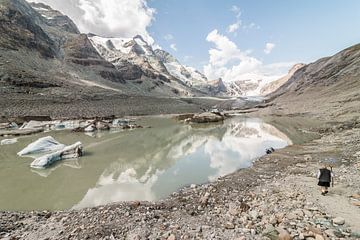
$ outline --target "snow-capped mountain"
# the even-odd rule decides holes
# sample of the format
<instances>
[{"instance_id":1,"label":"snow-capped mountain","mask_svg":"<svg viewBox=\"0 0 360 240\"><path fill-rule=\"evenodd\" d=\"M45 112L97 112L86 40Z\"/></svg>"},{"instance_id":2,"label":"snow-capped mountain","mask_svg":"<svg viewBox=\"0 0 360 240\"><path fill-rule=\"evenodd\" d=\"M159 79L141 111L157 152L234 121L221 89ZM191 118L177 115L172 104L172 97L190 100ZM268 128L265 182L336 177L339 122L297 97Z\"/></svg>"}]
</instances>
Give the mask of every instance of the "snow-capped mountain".
<instances>
[{"instance_id":1,"label":"snow-capped mountain","mask_svg":"<svg viewBox=\"0 0 360 240\"><path fill-rule=\"evenodd\" d=\"M88 37L95 48L103 58L112 63L120 70L124 68L125 66L130 64L137 67L143 72L141 73L149 77L154 78L158 77L167 81L169 81L171 77L166 68L157 58L151 46L140 36L136 36L133 38L106 38L94 35L89 35ZM135 79L142 76L134 76L127 79L130 80Z\"/></svg>"},{"instance_id":2,"label":"snow-capped mountain","mask_svg":"<svg viewBox=\"0 0 360 240\"><path fill-rule=\"evenodd\" d=\"M237 80L225 82L226 89L227 95L232 96L261 96L262 89L269 84L274 81L280 78L283 75L276 75L278 76L270 75L265 75L261 73L249 73L247 74L243 74L239 80Z\"/></svg>"},{"instance_id":3,"label":"snow-capped mountain","mask_svg":"<svg viewBox=\"0 0 360 240\"><path fill-rule=\"evenodd\" d=\"M189 86L194 86L198 85L207 84L208 80L204 75L195 69L187 66L182 65L178 60L169 53L163 50L157 49L156 48L155 53L157 57L164 65L170 74L179 79Z\"/></svg>"},{"instance_id":4,"label":"snow-capped mountain","mask_svg":"<svg viewBox=\"0 0 360 240\"><path fill-rule=\"evenodd\" d=\"M216 95L225 90L221 81L208 81L205 75L193 68L181 64L176 58L166 51L159 49L154 49L140 36L136 36L133 38L106 38L94 35L89 35L89 38L95 48L103 58L115 65L119 71L125 70L129 72L129 63L133 68L137 68L140 72L148 77L154 78L158 78L166 82L171 82L173 86L174 84L180 92L184 87L189 88L205 95ZM130 76L126 79L130 80L139 78L139 75Z\"/></svg>"},{"instance_id":5,"label":"snow-capped mountain","mask_svg":"<svg viewBox=\"0 0 360 240\"><path fill-rule=\"evenodd\" d=\"M57 88L52 93L61 96L70 94L76 96L82 93L90 95L103 94L143 95L161 97L204 96L230 96L249 95L249 92L259 92L260 82L258 88L250 81L238 81L231 83L225 83L220 79L209 79L203 74L194 68L184 65L168 52L160 49L155 49L140 36L136 36L132 38L112 38L80 33L76 25L70 18L42 3L29 2L22 0L4 0L4 6L0 10L0 14L7 23L3 27L0 39L0 57L12 59L14 64L6 66L7 86L30 86L32 92L48 94L41 90L46 87ZM23 77L18 72L26 73L28 77ZM20 58L25 64L18 64ZM18 48L22 51L11 51ZM3 71L0 67L0 76ZM10 91L11 87L5 88ZM38 79L34 83L33 79Z\"/></svg>"}]
</instances>

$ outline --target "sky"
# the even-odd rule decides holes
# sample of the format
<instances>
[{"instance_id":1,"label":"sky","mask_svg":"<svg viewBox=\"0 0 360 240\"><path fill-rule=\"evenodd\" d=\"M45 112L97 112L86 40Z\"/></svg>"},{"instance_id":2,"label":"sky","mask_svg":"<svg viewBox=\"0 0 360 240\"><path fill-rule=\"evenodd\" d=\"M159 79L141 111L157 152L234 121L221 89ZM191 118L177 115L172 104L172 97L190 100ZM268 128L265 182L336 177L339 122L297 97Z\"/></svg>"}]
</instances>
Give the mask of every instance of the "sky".
<instances>
[{"instance_id":1,"label":"sky","mask_svg":"<svg viewBox=\"0 0 360 240\"><path fill-rule=\"evenodd\" d=\"M332 55L343 49L360 42L360 1L356 0L343 1L339 0L279 0L275 1L261 0L110 0L36 0L44 2L70 16L79 27L82 32L91 32L99 35L111 37L130 37L140 34L152 45L163 49L171 53L182 63L196 68L205 73L209 79L222 78L226 81L240 80L252 78L276 78L286 73L290 67L296 63L309 63L323 57Z\"/></svg>"}]
</instances>

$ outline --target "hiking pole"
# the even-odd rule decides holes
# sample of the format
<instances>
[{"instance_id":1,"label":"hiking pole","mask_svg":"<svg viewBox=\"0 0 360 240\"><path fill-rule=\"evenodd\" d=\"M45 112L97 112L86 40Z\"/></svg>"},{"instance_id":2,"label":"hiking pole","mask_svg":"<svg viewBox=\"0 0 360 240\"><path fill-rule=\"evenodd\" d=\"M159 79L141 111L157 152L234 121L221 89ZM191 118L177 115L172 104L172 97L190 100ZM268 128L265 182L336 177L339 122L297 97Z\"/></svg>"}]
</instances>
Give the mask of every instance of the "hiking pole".
<instances>
[{"instance_id":1,"label":"hiking pole","mask_svg":"<svg viewBox=\"0 0 360 240\"><path fill-rule=\"evenodd\" d=\"M332 187L334 187L334 181L333 172L333 168L331 165L330 169L331 167L331 177Z\"/></svg>"}]
</instances>

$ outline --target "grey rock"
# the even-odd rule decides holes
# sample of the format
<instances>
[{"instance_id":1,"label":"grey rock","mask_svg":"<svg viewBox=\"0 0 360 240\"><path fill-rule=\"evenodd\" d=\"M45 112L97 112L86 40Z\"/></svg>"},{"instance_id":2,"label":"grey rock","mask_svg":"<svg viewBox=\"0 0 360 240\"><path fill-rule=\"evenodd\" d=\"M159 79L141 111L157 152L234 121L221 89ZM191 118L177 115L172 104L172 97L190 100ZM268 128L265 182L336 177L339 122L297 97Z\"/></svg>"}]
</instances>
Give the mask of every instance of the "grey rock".
<instances>
[{"instance_id":1,"label":"grey rock","mask_svg":"<svg viewBox=\"0 0 360 240\"><path fill-rule=\"evenodd\" d=\"M333 223L337 225L341 225L345 224L345 219L341 217L337 217L333 219Z\"/></svg>"}]
</instances>

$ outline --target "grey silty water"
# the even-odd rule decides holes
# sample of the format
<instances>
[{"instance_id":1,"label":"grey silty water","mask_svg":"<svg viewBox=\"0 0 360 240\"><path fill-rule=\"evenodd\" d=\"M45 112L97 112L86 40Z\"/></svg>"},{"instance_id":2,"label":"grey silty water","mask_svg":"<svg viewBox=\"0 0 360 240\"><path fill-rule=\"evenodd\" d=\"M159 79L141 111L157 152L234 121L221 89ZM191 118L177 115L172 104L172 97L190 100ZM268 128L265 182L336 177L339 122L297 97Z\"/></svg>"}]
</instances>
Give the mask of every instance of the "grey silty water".
<instances>
[{"instance_id":1,"label":"grey silty water","mask_svg":"<svg viewBox=\"0 0 360 240\"><path fill-rule=\"evenodd\" d=\"M265 154L265 149L269 147L282 148L293 143L286 135L271 125L264 123L261 119L241 118L233 118L226 120L223 124L189 125L176 122L170 118L144 118L140 123L145 126L152 126L152 128L137 129L131 131L103 132L87 135L83 133L74 133L67 131L54 131L21 138L17 143L12 145L0 146L0 210L24 210L45 209L52 210L89 207L121 201L140 200L153 201L164 198L181 187L192 184L198 184L216 180L217 178L231 173L239 169L249 167L254 159ZM66 144L70 144L80 140L84 146L85 155L79 159L63 161L45 170L35 170L30 168L31 158L19 158L16 153L33 141L44 136L51 136L60 142Z\"/></svg>"}]
</instances>

